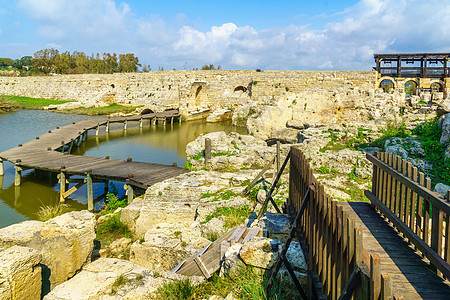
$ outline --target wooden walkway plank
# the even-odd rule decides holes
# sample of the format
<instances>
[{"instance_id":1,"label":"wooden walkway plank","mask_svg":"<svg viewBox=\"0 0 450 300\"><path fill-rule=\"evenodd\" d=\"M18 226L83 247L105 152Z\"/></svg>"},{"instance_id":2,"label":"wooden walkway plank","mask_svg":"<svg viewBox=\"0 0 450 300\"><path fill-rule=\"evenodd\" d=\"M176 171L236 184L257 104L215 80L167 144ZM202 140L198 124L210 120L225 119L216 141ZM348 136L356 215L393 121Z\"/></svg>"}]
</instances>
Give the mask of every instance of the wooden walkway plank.
<instances>
[{"instance_id":1,"label":"wooden walkway plank","mask_svg":"<svg viewBox=\"0 0 450 300\"><path fill-rule=\"evenodd\" d=\"M138 186L143 187L147 187L155 183L181 174L188 171L181 168L161 164L138 162L129 162L121 160L72 155L55 151L79 138L89 130L96 130L98 126L103 126L109 123L138 122L145 120L156 118L179 118L181 114L176 110L172 110L159 113L151 113L151 114L109 119L107 118L81 121L77 123L61 127L58 127L20 146L1 152L0 156L3 160L7 160L23 168L31 168L57 172L63 167L66 174L71 175L84 175L88 170L92 177L99 177L122 181L126 181L130 179ZM47 150L51 147L51 151Z\"/></svg>"}]
</instances>

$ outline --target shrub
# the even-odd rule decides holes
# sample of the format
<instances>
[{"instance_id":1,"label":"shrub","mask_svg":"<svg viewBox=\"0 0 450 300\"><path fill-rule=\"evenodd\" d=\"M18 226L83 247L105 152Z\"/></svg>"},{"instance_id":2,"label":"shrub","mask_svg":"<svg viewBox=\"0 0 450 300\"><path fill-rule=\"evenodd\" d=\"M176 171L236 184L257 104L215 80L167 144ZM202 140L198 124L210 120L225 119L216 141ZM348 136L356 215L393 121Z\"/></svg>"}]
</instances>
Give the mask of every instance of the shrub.
<instances>
[{"instance_id":1,"label":"shrub","mask_svg":"<svg viewBox=\"0 0 450 300\"><path fill-rule=\"evenodd\" d=\"M43 222L70 211L71 210L67 204L62 204L58 203L54 205L45 205L41 206L39 210L36 214L37 214L37 219Z\"/></svg>"}]
</instances>

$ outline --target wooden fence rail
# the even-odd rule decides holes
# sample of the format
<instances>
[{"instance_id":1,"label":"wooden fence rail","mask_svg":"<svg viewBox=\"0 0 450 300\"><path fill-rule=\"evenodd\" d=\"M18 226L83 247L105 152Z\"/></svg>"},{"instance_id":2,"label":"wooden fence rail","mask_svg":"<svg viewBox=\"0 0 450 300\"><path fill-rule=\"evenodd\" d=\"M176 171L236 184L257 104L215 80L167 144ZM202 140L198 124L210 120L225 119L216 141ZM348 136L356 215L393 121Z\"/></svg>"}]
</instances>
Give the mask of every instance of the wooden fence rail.
<instances>
[{"instance_id":1,"label":"wooden fence rail","mask_svg":"<svg viewBox=\"0 0 450 300\"><path fill-rule=\"evenodd\" d=\"M370 255L369 260L363 261L363 236L362 229L355 227L355 219L349 217L349 212L335 200L331 199L324 191L324 186L316 180L304 154L297 148L291 146L289 199L286 206L296 215L301 207L302 200L311 186L310 198L306 205L306 210L300 221L302 237L308 248L309 268L317 273L323 285L323 292L328 299L349 299L352 295L356 299L392 299L392 282L389 275L380 273L380 257L376 254ZM314 289L310 285L309 292Z\"/></svg>"},{"instance_id":2,"label":"wooden fence rail","mask_svg":"<svg viewBox=\"0 0 450 300\"><path fill-rule=\"evenodd\" d=\"M450 279L450 228L449 224L450 210L449 193L446 198L435 192L431 191L431 180L410 163L398 156L391 153L376 153L376 155L366 154L367 159L373 163L373 172L372 191L365 191L366 195L377 209L394 224L397 229L427 258L435 270L446 278Z\"/></svg>"}]
</instances>

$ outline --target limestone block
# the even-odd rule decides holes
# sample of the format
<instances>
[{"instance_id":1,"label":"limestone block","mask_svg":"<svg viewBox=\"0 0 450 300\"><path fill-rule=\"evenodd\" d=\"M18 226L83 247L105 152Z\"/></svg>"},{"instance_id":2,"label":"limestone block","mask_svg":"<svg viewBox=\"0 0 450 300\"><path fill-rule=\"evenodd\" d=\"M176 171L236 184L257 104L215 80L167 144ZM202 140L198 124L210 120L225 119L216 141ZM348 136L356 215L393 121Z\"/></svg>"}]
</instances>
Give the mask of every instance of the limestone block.
<instances>
[{"instance_id":1,"label":"limestone block","mask_svg":"<svg viewBox=\"0 0 450 300\"><path fill-rule=\"evenodd\" d=\"M220 122L224 121L229 120L232 118L233 113L230 109L224 108L222 109L218 109L214 111L207 117L206 121L209 123Z\"/></svg>"},{"instance_id":2,"label":"limestone block","mask_svg":"<svg viewBox=\"0 0 450 300\"><path fill-rule=\"evenodd\" d=\"M442 183L438 183L438 185L437 183L434 189L434 191L445 197L446 196L448 191L450 190L450 186L446 185Z\"/></svg>"},{"instance_id":3,"label":"limestone block","mask_svg":"<svg viewBox=\"0 0 450 300\"><path fill-rule=\"evenodd\" d=\"M289 216L285 214L280 214L276 213L266 212L262 218L256 223L252 224L252 228L256 226L263 229L263 230L267 231L268 237L274 239L279 240L283 242L287 240L290 234L291 222Z\"/></svg>"},{"instance_id":4,"label":"limestone block","mask_svg":"<svg viewBox=\"0 0 450 300\"><path fill-rule=\"evenodd\" d=\"M0 249L0 299L8 300L21 299L34 299L38 300L41 299L41 292L42 284L40 263L42 258L39 252L30 248L18 246L13 246L4 250Z\"/></svg>"},{"instance_id":5,"label":"limestone block","mask_svg":"<svg viewBox=\"0 0 450 300\"><path fill-rule=\"evenodd\" d=\"M450 141L450 113L449 113L447 114L446 114L443 121L442 122L442 134L440 139L440 143L443 144L444 144Z\"/></svg>"},{"instance_id":6,"label":"limestone block","mask_svg":"<svg viewBox=\"0 0 450 300\"><path fill-rule=\"evenodd\" d=\"M14 244L35 249L42 254L42 264L47 268L43 270L43 281L49 281L51 289L74 275L84 265L90 262L95 236L95 218L93 214L87 211L73 211L49 220L47 222L27 221L16 224L0 229L0 245L5 246L5 245Z\"/></svg>"},{"instance_id":7,"label":"limestone block","mask_svg":"<svg viewBox=\"0 0 450 300\"><path fill-rule=\"evenodd\" d=\"M143 241L139 240L132 244L130 254L130 261L153 270L162 270L166 271L171 270L183 260L195 254L210 242L200 236L196 236L188 231L189 229L179 227L173 224L161 223L156 228L150 229L146 232Z\"/></svg>"},{"instance_id":8,"label":"limestone block","mask_svg":"<svg viewBox=\"0 0 450 300\"><path fill-rule=\"evenodd\" d=\"M195 207L188 203L181 203L159 202L155 201L155 202L146 203L141 209L140 214L136 222L135 229L135 233L138 237L142 236L150 229L156 227L157 224L162 223L168 223L177 224L184 227L189 227L192 222L195 221L196 211Z\"/></svg>"},{"instance_id":9,"label":"limestone block","mask_svg":"<svg viewBox=\"0 0 450 300\"><path fill-rule=\"evenodd\" d=\"M241 259L248 265L266 269L270 269L276 262L279 258L279 252L283 244L281 241L273 239L262 237L255 237L243 245L241 250L239 254Z\"/></svg>"},{"instance_id":10,"label":"limestone block","mask_svg":"<svg viewBox=\"0 0 450 300\"><path fill-rule=\"evenodd\" d=\"M225 276L231 274L235 272L241 267L245 265L244 263L239 256L239 252L240 252L242 248L242 244L238 243L236 243L228 248L226 252L220 263L220 268L219 275L221 276Z\"/></svg>"},{"instance_id":11,"label":"limestone block","mask_svg":"<svg viewBox=\"0 0 450 300\"><path fill-rule=\"evenodd\" d=\"M134 232L135 230L136 222L140 214L140 211L143 205L143 201L139 201L137 202L133 202L121 210L120 221L126 225L127 225L130 230L130 231Z\"/></svg>"}]
</instances>

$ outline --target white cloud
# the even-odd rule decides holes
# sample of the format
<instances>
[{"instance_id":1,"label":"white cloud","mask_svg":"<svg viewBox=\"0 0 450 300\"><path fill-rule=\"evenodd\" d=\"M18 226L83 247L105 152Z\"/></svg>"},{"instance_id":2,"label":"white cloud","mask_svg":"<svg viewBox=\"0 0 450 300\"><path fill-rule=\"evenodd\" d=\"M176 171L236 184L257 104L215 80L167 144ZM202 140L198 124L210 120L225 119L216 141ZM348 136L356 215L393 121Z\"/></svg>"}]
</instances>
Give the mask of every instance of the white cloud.
<instances>
[{"instance_id":1,"label":"white cloud","mask_svg":"<svg viewBox=\"0 0 450 300\"><path fill-rule=\"evenodd\" d=\"M240 27L232 23L218 24L203 32L188 24L188 17L182 14L174 15L172 20L166 20L157 15L146 17L137 17L126 3L117 4L112 0L18 0L22 10L36 23L37 32L47 43L57 45L73 45L71 50L94 51L135 52L143 62L161 64L169 68L175 67L180 68L186 60L191 68L211 63L229 68L300 69L370 69L373 65L373 52L431 52L450 51L450 28L445 24L450 24L450 4L448 0L363 0L335 15L341 18L339 22L327 23L317 30L310 29L307 24L257 30L249 25Z\"/></svg>"},{"instance_id":2,"label":"white cloud","mask_svg":"<svg viewBox=\"0 0 450 300\"><path fill-rule=\"evenodd\" d=\"M62 46L61 44L53 43L50 43L46 44L46 47L50 48L54 48L58 49L63 47Z\"/></svg>"}]
</instances>

